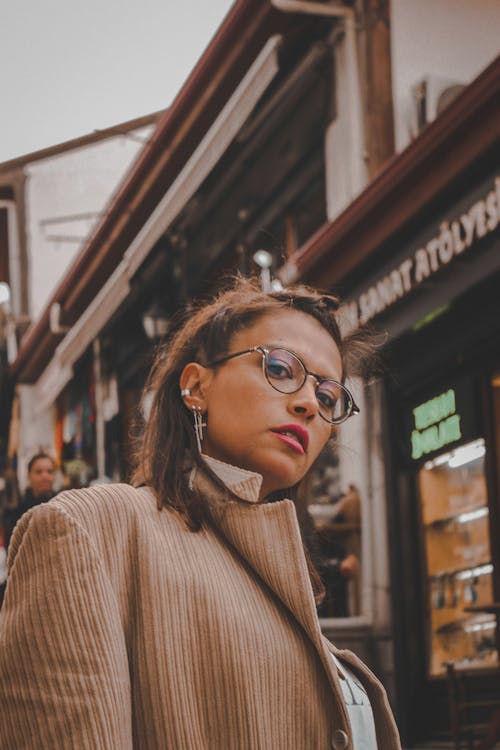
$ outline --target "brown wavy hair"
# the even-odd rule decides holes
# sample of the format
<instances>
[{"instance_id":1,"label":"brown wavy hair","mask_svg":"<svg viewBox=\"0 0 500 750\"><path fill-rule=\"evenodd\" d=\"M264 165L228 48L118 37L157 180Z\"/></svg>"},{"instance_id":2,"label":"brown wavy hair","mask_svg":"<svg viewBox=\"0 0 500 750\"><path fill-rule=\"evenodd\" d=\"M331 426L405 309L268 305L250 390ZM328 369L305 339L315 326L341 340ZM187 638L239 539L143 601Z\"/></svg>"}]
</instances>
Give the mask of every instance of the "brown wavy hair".
<instances>
[{"instance_id":1,"label":"brown wavy hair","mask_svg":"<svg viewBox=\"0 0 500 750\"><path fill-rule=\"evenodd\" d=\"M337 320L339 301L335 296L324 294L306 286L298 285L282 291L263 293L257 281L239 277L232 280L231 286L220 293L212 300L187 309L179 321L169 340L157 354L145 390L152 394L151 407L138 441L139 446L135 458L135 470L132 477L132 484L147 484L155 493L159 508L170 507L178 511L192 530L198 529L206 513L202 500L188 485L187 456L191 465L198 465L220 485L220 480L211 472L201 458L197 449L191 414L186 407L180 393L179 378L186 364L195 361L204 364L222 357L229 352L233 335L252 325L262 316L285 309L293 309L310 315L322 325L338 346L342 358L344 379L349 373L349 348L342 338ZM292 498L294 488L290 488L285 494Z\"/></svg>"}]
</instances>

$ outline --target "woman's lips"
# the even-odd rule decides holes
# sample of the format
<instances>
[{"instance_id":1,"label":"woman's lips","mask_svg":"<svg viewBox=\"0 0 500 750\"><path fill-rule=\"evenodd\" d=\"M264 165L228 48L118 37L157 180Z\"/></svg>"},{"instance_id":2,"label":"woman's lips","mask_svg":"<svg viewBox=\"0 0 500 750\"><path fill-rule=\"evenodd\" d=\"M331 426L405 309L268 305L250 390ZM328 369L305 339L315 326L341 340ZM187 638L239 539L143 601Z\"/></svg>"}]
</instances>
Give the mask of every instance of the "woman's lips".
<instances>
[{"instance_id":1,"label":"woman's lips","mask_svg":"<svg viewBox=\"0 0 500 750\"><path fill-rule=\"evenodd\" d=\"M304 455L304 450L299 442L295 439L287 435L282 434L278 432L273 431L275 435L292 448L302 455Z\"/></svg>"},{"instance_id":2,"label":"woman's lips","mask_svg":"<svg viewBox=\"0 0 500 750\"><path fill-rule=\"evenodd\" d=\"M304 455L307 449L309 441L309 435L306 429L300 425L294 424L288 424L272 429L272 432L284 442L299 453L300 455Z\"/></svg>"}]
</instances>

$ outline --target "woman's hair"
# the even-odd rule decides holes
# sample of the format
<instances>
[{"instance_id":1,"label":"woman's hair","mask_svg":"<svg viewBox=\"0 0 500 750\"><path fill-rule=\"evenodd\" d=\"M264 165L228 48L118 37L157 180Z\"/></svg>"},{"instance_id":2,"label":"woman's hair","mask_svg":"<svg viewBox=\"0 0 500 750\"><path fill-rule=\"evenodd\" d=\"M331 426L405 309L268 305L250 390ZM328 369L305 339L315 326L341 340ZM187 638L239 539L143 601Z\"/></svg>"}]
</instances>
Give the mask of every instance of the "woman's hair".
<instances>
[{"instance_id":1,"label":"woman's hair","mask_svg":"<svg viewBox=\"0 0 500 750\"><path fill-rule=\"evenodd\" d=\"M251 326L263 316L288 309L304 312L317 320L330 335L339 349L343 364L343 379L348 374L346 364L349 360L346 343L342 338L336 317L340 302L336 297L318 292L306 286L295 286L282 291L266 293L262 291L257 281L239 277L233 279L231 287L220 293L210 302L189 308L185 311L169 341L157 354L144 392L152 395L151 406L139 439L132 482L136 484L147 483L155 493L159 507L172 507L180 513L192 530L198 529L206 512L203 502L189 486L187 464L201 466L211 474L199 455L196 444L192 415L185 405L181 396L179 382L181 373L188 362L198 362L204 365L228 354L233 336L238 332Z\"/></svg>"},{"instance_id":2,"label":"woman's hair","mask_svg":"<svg viewBox=\"0 0 500 750\"><path fill-rule=\"evenodd\" d=\"M35 463L39 460L43 459L47 459L51 461L55 471L56 466L55 461L52 456L42 451L32 456L28 463L27 470L29 475Z\"/></svg>"}]
</instances>

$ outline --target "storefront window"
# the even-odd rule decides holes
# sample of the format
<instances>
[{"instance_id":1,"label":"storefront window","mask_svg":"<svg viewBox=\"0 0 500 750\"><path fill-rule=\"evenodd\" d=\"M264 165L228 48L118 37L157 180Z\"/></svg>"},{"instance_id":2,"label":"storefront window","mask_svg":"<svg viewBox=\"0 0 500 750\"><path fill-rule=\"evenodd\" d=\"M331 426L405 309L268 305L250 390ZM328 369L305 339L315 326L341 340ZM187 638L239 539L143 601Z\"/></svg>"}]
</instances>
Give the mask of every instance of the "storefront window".
<instances>
[{"instance_id":1,"label":"storefront window","mask_svg":"<svg viewBox=\"0 0 500 750\"><path fill-rule=\"evenodd\" d=\"M490 546L489 519L484 461L485 449L484 439L480 438L438 455L423 465L418 474L427 574L427 601L429 641L429 673L436 676L445 672L447 662L453 662L457 668L496 666L498 659L495 637L496 615L483 610L493 599L492 573L493 569Z\"/></svg>"},{"instance_id":2,"label":"storefront window","mask_svg":"<svg viewBox=\"0 0 500 750\"><path fill-rule=\"evenodd\" d=\"M55 442L56 455L63 472L63 489L86 487L96 475L96 454L94 381L92 363L90 359L86 358L77 369L73 378L57 400L56 409Z\"/></svg>"},{"instance_id":3,"label":"storefront window","mask_svg":"<svg viewBox=\"0 0 500 750\"><path fill-rule=\"evenodd\" d=\"M325 586L326 595L318 611L320 618L342 618L360 615L361 567L361 499L357 487L352 484L347 487L342 487L340 479L338 458L336 446L328 446L316 466L309 491L308 517L312 531L311 550L313 560Z\"/></svg>"}]
</instances>

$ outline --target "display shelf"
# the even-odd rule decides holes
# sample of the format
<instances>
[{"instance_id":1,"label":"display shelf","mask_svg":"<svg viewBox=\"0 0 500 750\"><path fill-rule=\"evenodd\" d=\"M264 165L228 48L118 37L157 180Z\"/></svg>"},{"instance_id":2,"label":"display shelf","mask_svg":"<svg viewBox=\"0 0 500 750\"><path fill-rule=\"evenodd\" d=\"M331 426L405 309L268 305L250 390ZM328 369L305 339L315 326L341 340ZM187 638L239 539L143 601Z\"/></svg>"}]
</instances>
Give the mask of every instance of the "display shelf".
<instances>
[{"instance_id":1,"label":"display shelf","mask_svg":"<svg viewBox=\"0 0 500 750\"><path fill-rule=\"evenodd\" d=\"M472 522L489 515L489 507L484 503L480 504L482 505L467 506L451 512L442 517L436 518L424 524L426 528L433 528L450 523L455 522L460 518L484 509L487 512L483 515L479 515L468 520Z\"/></svg>"},{"instance_id":2,"label":"display shelf","mask_svg":"<svg viewBox=\"0 0 500 750\"><path fill-rule=\"evenodd\" d=\"M492 601L493 587L493 568L490 545L490 520L485 481L483 440L463 447L462 454L468 459L458 464L453 461L451 454L445 454L421 467L418 478L420 495L422 525L421 529L427 574L428 654L429 677L443 674L446 663L484 665L498 663L495 638L496 618L492 615L468 612L464 609L469 605L483 606Z\"/></svg>"},{"instance_id":3,"label":"display shelf","mask_svg":"<svg viewBox=\"0 0 500 750\"><path fill-rule=\"evenodd\" d=\"M462 609L463 614L448 622L446 622L434 629L434 632L437 636L458 630L467 630L470 626L471 630L475 626L491 626L492 630L496 625L496 621L494 617L474 614L468 616L464 609Z\"/></svg>"},{"instance_id":4,"label":"display shelf","mask_svg":"<svg viewBox=\"0 0 500 750\"><path fill-rule=\"evenodd\" d=\"M428 580L434 580L446 577L455 577L471 570L471 578L477 576L490 574L493 570L491 559L489 558L479 559L467 564L466 566L460 566L453 568L449 568L440 570L428 575ZM482 568L488 566L488 570L475 572L477 568Z\"/></svg>"}]
</instances>

